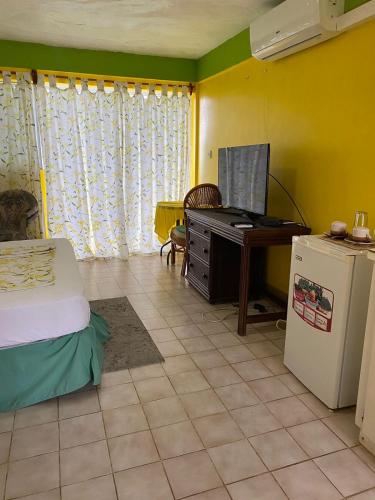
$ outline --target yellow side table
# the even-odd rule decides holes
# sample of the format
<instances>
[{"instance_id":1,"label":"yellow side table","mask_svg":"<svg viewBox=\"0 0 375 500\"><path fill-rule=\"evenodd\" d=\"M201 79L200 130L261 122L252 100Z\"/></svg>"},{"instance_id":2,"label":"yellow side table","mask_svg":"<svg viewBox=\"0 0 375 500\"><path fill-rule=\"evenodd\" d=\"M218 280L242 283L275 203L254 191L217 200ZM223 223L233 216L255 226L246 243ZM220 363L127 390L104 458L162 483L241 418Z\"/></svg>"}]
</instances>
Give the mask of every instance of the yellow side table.
<instances>
[{"instance_id":1,"label":"yellow side table","mask_svg":"<svg viewBox=\"0 0 375 500\"><path fill-rule=\"evenodd\" d=\"M155 232L157 235L160 242L163 246L169 242L169 238L171 229L175 226L178 220L183 225L184 218L184 214L183 201L161 201L157 203L154 224Z\"/></svg>"}]
</instances>

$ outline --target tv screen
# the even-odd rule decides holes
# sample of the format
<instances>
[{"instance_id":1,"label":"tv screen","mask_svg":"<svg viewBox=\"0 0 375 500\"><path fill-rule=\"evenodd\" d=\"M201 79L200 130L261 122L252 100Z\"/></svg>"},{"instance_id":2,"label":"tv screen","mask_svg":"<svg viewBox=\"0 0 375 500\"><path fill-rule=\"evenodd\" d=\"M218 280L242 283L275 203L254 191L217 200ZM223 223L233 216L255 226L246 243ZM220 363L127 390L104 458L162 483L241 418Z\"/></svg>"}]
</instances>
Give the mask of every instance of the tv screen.
<instances>
[{"instance_id":1,"label":"tv screen","mask_svg":"<svg viewBox=\"0 0 375 500\"><path fill-rule=\"evenodd\" d=\"M223 205L262 215L266 215L267 205L268 176L270 149L270 144L260 144L245 146L220 148L218 152L218 162L219 188L221 192Z\"/></svg>"}]
</instances>

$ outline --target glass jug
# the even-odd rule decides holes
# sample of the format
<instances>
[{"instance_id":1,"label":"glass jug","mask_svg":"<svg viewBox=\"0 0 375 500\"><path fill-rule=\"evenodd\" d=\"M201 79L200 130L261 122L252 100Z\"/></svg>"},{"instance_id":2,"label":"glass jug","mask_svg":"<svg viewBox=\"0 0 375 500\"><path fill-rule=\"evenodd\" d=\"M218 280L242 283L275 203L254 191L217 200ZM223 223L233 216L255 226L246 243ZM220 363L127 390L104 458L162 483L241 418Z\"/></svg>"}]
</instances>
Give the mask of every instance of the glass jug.
<instances>
[{"instance_id":1,"label":"glass jug","mask_svg":"<svg viewBox=\"0 0 375 500\"><path fill-rule=\"evenodd\" d=\"M354 226L352 232L352 236L353 240L360 242L366 242L370 240L370 234L368 226L368 216L367 212L361 211L357 211L355 215Z\"/></svg>"},{"instance_id":2,"label":"glass jug","mask_svg":"<svg viewBox=\"0 0 375 500\"><path fill-rule=\"evenodd\" d=\"M355 227L362 227L367 228L368 226L368 213L364 211L356 211L355 215L354 226Z\"/></svg>"}]
</instances>

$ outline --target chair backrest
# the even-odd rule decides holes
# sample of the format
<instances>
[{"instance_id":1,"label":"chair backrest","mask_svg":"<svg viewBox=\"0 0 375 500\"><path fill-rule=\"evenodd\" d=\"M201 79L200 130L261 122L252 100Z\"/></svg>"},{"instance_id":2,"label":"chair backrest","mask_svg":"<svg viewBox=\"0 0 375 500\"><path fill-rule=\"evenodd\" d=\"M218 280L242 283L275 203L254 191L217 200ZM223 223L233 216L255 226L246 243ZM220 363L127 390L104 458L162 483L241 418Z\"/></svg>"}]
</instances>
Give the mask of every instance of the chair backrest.
<instances>
[{"instance_id":1,"label":"chair backrest","mask_svg":"<svg viewBox=\"0 0 375 500\"><path fill-rule=\"evenodd\" d=\"M38 203L34 195L26 191L19 189L14 189L0 192L0 212L3 217L9 221L17 221L23 218L28 218L38 210Z\"/></svg>"},{"instance_id":2,"label":"chair backrest","mask_svg":"<svg viewBox=\"0 0 375 500\"><path fill-rule=\"evenodd\" d=\"M38 213L38 203L33 194L23 190L8 190L6 191L0 192L0 241L21 240L27 239L26 227L31 218Z\"/></svg>"},{"instance_id":3,"label":"chair backrest","mask_svg":"<svg viewBox=\"0 0 375 500\"><path fill-rule=\"evenodd\" d=\"M198 185L191 189L186 195L184 199L184 209L189 208L216 208L221 206L222 200L221 194L217 186L213 184L206 183Z\"/></svg>"}]
</instances>

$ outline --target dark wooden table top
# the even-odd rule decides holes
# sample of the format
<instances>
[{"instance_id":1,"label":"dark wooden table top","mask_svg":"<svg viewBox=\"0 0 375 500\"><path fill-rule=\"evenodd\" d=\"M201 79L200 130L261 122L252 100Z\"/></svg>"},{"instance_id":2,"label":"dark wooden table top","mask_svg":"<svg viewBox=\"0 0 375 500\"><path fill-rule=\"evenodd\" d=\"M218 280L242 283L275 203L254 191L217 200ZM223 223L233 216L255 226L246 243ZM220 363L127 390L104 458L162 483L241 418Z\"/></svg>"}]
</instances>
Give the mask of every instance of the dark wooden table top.
<instances>
[{"instance_id":1,"label":"dark wooden table top","mask_svg":"<svg viewBox=\"0 0 375 500\"><path fill-rule=\"evenodd\" d=\"M211 231L241 245L258 246L283 245L291 243L293 236L311 234L311 229L299 224L287 224L276 227L265 226L250 228L237 228L231 225L232 222L245 224L249 222L247 218L241 216L228 213L223 209L186 209L187 216L201 223L209 226Z\"/></svg>"}]
</instances>

